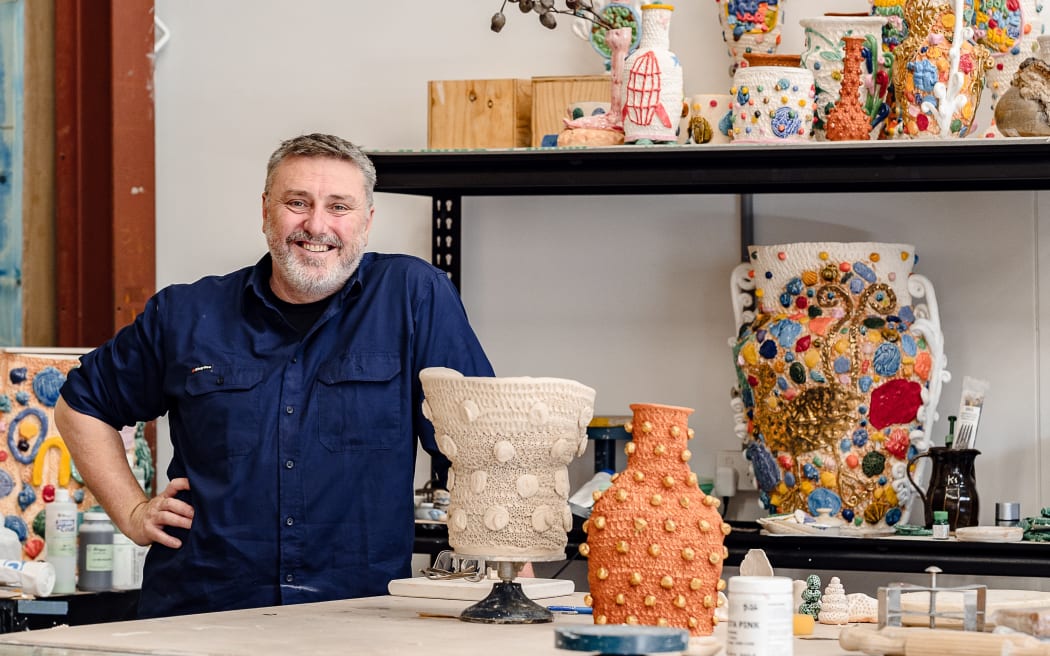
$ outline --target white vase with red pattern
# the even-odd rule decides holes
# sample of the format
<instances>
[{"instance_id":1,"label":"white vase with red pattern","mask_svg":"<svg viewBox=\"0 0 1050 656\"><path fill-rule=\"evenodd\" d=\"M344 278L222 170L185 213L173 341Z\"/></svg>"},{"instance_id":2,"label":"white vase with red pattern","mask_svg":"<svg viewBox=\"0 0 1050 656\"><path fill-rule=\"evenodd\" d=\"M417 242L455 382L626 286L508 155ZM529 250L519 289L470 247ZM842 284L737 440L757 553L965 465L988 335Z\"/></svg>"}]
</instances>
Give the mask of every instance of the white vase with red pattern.
<instances>
[{"instance_id":1,"label":"white vase with red pattern","mask_svg":"<svg viewBox=\"0 0 1050 656\"><path fill-rule=\"evenodd\" d=\"M639 46L627 59L624 66L624 89L623 124L626 143L668 143L676 141L682 113L683 99L683 72L677 57L669 48L669 29L674 6L655 2L642 6L642 34Z\"/></svg>"}]
</instances>

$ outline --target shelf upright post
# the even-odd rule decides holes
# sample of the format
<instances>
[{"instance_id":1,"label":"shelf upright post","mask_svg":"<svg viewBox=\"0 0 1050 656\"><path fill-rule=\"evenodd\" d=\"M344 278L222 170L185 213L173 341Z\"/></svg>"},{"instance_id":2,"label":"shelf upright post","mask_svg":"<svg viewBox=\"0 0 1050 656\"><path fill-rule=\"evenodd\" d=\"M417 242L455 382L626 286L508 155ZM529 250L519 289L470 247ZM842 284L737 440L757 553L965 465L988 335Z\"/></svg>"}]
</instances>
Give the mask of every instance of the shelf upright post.
<instances>
[{"instance_id":1,"label":"shelf upright post","mask_svg":"<svg viewBox=\"0 0 1050 656\"><path fill-rule=\"evenodd\" d=\"M460 264L461 208L462 196L457 194L438 195L431 196L432 206L432 240L431 245L432 255L431 260L432 264L445 272L457 290L461 291L460 282ZM440 472L431 464L431 479L442 480L446 479L447 471Z\"/></svg>"},{"instance_id":2,"label":"shelf upright post","mask_svg":"<svg viewBox=\"0 0 1050 656\"><path fill-rule=\"evenodd\" d=\"M445 271L456 288L460 290L460 264L461 208L462 196L454 194L432 196L432 264Z\"/></svg>"},{"instance_id":3,"label":"shelf upright post","mask_svg":"<svg viewBox=\"0 0 1050 656\"><path fill-rule=\"evenodd\" d=\"M750 261L749 247L754 243L754 203L753 194L748 193L739 195L740 250L741 254L741 261L746 263Z\"/></svg>"}]
</instances>

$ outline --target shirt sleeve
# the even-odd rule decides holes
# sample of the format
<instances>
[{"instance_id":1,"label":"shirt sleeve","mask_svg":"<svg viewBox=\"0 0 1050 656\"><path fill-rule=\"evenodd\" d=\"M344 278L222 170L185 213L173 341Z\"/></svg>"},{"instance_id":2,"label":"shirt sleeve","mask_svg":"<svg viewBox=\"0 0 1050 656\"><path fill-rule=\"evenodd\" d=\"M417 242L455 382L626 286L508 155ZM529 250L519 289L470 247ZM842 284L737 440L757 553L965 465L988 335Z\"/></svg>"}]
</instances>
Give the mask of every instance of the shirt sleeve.
<instances>
[{"instance_id":1,"label":"shirt sleeve","mask_svg":"<svg viewBox=\"0 0 1050 656\"><path fill-rule=\"evenodd\" d=\"M159 293L149 300L143 312L129 325L120 330L115 337L80 358L80 366L71 370L61 390L61 396L72 409L100 420L117 429L159 417L167 411L163 389L165 371L161 350L161 301Z\"/></svg>"},{"instance_id":2,"label":"shirt sleeve","mask_svg":"<svg viewBox=\"0 0 1050 656\"><path fill-rule=\"evenodd\" d=\"M442 271L432 277L429 293L424 293L414 315L415 320L413 345L415 368L412 378L413 427L423 447L434 459L434 468L440 471L447 470L448 462L438 449L434 437L432 424L422 416L423 391L418 375L421 370L428 367L446 367L460 372L465 376L494 376L493 369L469 321L458 292Z\"/></svg>"}]
</instances>

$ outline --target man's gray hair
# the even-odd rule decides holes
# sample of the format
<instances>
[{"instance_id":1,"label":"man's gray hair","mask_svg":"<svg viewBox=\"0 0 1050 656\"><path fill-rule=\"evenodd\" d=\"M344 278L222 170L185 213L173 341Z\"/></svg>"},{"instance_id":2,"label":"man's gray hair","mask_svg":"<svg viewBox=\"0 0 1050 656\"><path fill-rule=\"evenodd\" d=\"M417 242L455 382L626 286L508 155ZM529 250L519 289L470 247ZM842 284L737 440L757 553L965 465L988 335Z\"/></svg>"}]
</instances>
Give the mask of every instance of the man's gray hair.
<instances>
[{"instance_id":1,"label":"man's gray hair","mask_svg":"<svg viewBox=\"0 0 1050 656\"><path fill-rule=\"evenodd\" d=\"M276 169L284 159L295 156L308 157L325 157L350 162L356 165L364 176L366 199L369 208L373 207L373 192L376 181L376 171L372 162L359 147L348 141L337 136L317 133L299 136L283 141L269 158L264 189L264 193L268 194L271 188Z\"/></svg>"}]
</instances>

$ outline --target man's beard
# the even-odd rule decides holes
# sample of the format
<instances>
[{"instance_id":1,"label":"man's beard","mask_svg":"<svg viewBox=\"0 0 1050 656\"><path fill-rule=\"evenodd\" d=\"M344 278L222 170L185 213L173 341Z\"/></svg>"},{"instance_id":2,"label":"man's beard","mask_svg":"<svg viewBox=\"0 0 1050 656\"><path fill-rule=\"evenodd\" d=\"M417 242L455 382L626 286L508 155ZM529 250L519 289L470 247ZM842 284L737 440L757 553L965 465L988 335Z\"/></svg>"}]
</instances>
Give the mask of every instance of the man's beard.
<instances>
[{"instance_id":1,"label":"man's beard","mask_svg":"<svg viewBox=\"0 0 1050 656\"><path fill-rule=\"evenodd\" d=\"M367 236L361 233L349 243L344 243L336 237L328 235L316 236L303 231L294 232L282 241L274 231L272 224L267 222L265 233L273 261L273 265L297 294L321 299L330 296L342 288L356 270L360 262L367 244ZM330 269L326 269L326 264L309 256L299 256L294 245L295 241L306 241L314 243L321 243L343 249L337 261Z\"/></svg>"}]
</instances>

